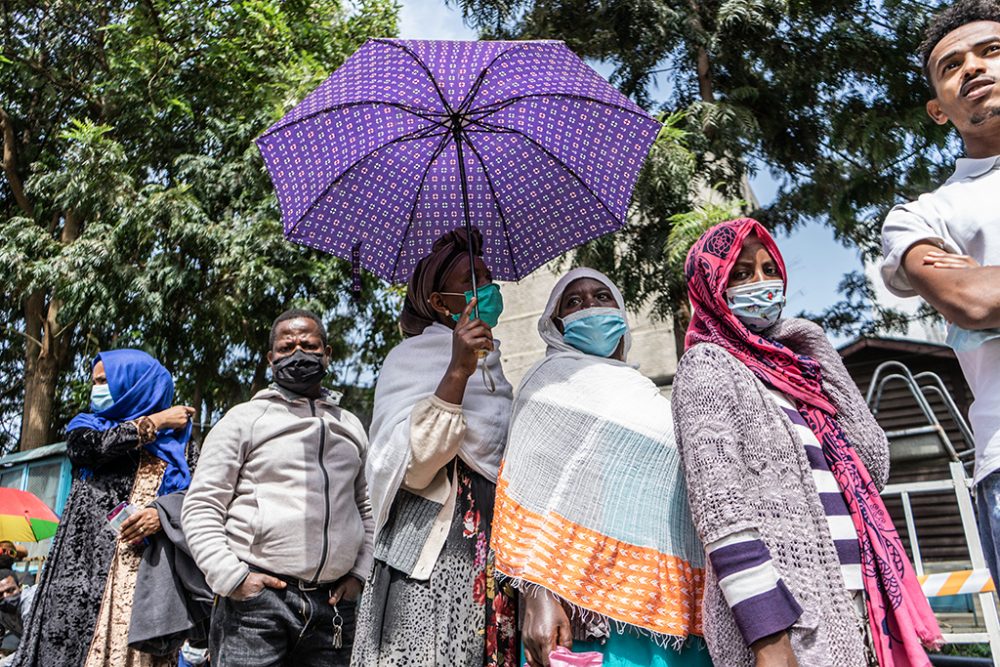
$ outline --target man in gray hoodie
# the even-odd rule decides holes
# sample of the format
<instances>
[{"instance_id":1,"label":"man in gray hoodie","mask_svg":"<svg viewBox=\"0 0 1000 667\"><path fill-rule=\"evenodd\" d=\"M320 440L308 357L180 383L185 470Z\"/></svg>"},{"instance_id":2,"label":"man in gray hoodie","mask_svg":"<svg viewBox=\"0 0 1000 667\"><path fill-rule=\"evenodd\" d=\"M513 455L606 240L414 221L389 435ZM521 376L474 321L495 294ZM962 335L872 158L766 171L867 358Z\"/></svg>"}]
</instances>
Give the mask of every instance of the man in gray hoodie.
<instances>
[{"instance_id":1,"label":"man in gray hoodie","mask_svg":"<svg viewBox=\"0 0 1000 667\"><path fill-rule=\"evenodd\" d=\"M182 523L191 552L217 598L213 609L210 648L212 667L348 665L353 642L356 601L372 567L374 526L365 478L367 435L358 418L338 406L336 397L320 386L331 355L324 326L314 313L292 309L275 319L268 356L275 384L230 410L208 434L182 510Z\"/></svg>"}]
</instances>

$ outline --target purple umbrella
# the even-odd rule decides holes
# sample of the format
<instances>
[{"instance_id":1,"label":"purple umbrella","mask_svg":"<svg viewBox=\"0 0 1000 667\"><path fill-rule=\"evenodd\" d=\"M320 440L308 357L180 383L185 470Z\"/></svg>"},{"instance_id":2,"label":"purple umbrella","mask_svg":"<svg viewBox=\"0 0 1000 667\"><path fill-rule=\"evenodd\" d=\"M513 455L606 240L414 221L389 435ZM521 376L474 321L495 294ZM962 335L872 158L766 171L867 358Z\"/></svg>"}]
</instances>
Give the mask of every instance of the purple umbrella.
<instances>
[{"instance_id":1,"label":"purple umbrella","mask_svg":"<svg viewBox=\"0 0 1000 667\"><path fill-rule=\"evenodd\" d=\"M404 282L441 233L464 224L478 226L484 239L484 254L495 278L516 281L553 257L623 226L636 177L661 124L617 91L559 41L477 42L375 39L367 42L321 85L257 140L275 187L287 239L346 258L391 282Z\"/></svg>"}]
</instances>

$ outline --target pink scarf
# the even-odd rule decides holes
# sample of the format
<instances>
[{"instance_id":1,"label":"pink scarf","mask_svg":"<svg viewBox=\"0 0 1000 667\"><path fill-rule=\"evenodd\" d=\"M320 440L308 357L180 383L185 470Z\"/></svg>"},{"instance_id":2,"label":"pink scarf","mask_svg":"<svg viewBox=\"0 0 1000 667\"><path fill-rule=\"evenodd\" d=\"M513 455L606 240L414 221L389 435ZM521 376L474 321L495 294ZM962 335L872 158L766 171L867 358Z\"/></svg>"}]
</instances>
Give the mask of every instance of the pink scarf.
<instances>
[{"instance_id":1,"label":"pink scarf","mask_svg":"<svg viewBox=\"0 0 1000 667\"><path fill-rule=\"evenodd\" d=\"M837 410L823 390L820 363L766 337L767 330L757 335L746 328L731 312L724 298L729 275L747 237L755 233L776 263L783 281L787 282L783 259L768 231L755 220L744 218L718 224L706 232L690 250L684 267L693 314L685 339L686 349L702 341L718 344L743 363L759 380L793 398L798 410L821 443L826 458L842 492L859 537L868 617L880 667L922 667L930 664L923 647L936 650L943 641L937 621L922 590L889 515L867 469L835 419Z\"/></svg>"}]
</instances>

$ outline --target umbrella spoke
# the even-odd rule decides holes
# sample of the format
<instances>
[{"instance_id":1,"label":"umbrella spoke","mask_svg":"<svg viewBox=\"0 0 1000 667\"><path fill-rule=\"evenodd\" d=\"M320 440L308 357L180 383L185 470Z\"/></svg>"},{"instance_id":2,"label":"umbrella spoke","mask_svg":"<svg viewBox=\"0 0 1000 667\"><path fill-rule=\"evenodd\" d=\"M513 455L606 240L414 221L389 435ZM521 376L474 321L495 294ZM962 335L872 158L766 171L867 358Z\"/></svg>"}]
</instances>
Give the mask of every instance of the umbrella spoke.
<instances>
[{"instance_id":1,"label":"umbrella spoke","mask_svg":"<svg viewBox=\"0 0 1000 667\"><path fill-rule=\"evenodd\" d=\"M516 45L498 54L485 66L477 77L474 83L460 105L457 111L459 113L468 112L468 106L471 105L488 73L496 64L503 57L518 50L523 46L533 42L525 42Z\"/></svg>"},{"instance_id":2,"label":"umbrella spoke","mask_svg":"<svg viewBox=\"0 0 1000 667\"><path fill-rule=\"evenodd\" d=\"M421 128L383 144L361 157L341 172L310 205L289 229L285 232L286 236L291 235L299 224L303 220L311 213L318 203L324 200L332 188L340 182L346 174L363 162L371 158L380 151L393 145L410 141L422 140L436 136L451 136L447 130L438 135L432 131L440 128L440 123L436 126Z\"/></svg>"},{"instance_id":3,"label":"umbrella spoke","mask_svg":"<svg viewBox=\"0 0 1000 667\"><path fill-rule=\"evenodd\" d=\"M375 40L399 49L409 55L426 74L433 85L438 95L443 107L450 116L453 112L448 103L443 91L430 69L410 48L396 40Z\"/></svg>"},{"instance_id":4,"label":"umbrella spoke","mask_svg":"<svg viewBox=\"0 0 1000 667\"><path fill-rule=\"evenodd\" d=\"M478 150L473 143L468 135L462 137L479 162L502 224L504 232L504 238L506 242L511 259L511 266L514 272L514 280L519 281L521 277L520 273L517 267L516 257L511 243L509 230L507 220L500 201L485 162Z\"/></svg>"},{"instance_id":5,"label":"umbrella spoke","mask_svg":"<svg viewBox=\"0 0 1000 667\"><path fill-rule=\"evenodd\" d=\"M644 119L648 119L648 115L641 111L637 111L623 106L588 96L569 93L551 92L553 93L539 93L517 96L467 111L468 115L483 114L476 117L480 120L507 108L520 101L533 98L567 98L592 103L635 115Z\"/></svg>"},{"instance_id":6,"label":"umbrella spoke","mask_svg":"<svg viewBox=\"0 0 1000 667\"><path fill-rule=\"evenodd\" d=\"M429 122L441 124L435 118L442 115L435 111L398 103L384 101L370 100L368 101L348 102L324 108L320 110L303 116L283 125L276 125L262 134L261 139L319 116L344 109L363 106L386 106L402 110Z\"/></svg>"},{"instance_id":7,"label":"umbrella spoke","mask_svg":"<svg viewBox=\"0 0 1000 667\"><path fill-rule=\"evenodd\" d=\"M402 256L402 248L411 227L413 223L416 211L428 173L430 172L430 168L447 146L452 137L452 132L447 132L432 154L423 173L407 220L407 224L400 238L400 247L396 255L390 275L394 277L398 266L400 257Z\"/></svg>"},{"instance_id":8,"label":"umbrella spoke","mask_svg":"<svg viewBox=\"0 0 1000 667\"><path fill-rule=\"evenodd\" d=\"M607 205L581 177L568 165L560 158L536 140L524 133L518 130L494 125L480 121L469 121L484 128L484 132L495 133L514 134L520 136L546 155L577 181L599 204L614 220L618 218L610 209Z\"/></svg>"}]
</instances>

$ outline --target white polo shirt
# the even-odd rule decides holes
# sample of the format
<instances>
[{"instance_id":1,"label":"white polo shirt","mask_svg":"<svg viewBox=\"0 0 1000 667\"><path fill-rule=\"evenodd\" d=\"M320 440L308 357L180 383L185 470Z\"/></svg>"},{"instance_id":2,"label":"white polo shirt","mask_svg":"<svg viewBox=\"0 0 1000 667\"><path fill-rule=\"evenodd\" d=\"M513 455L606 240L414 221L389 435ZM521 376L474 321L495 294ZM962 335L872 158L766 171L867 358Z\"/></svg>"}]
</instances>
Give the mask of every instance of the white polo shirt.
<instances>
[{"instance_id":1,"label":"white polo shirt","mask_svg":"<svg viewBox=\"0 0 1000 667\"><path fill-rule=\"evenodd\" d=\"M918 241L933 241L948 252L969 255L981 265L1000 265L1000 156L980 159L961 158L957 162L954 174L935 191L921 195L916 201L895 206L886 217L882 230L884 260L881 269L882 278L890 292L902 297L916 296L902 265L903 254ZM1000 467L1000 339L994 339L973 350L956 353L975 400L968 412L976 443L976 482Z\"/></svg>"}]
</instances>

